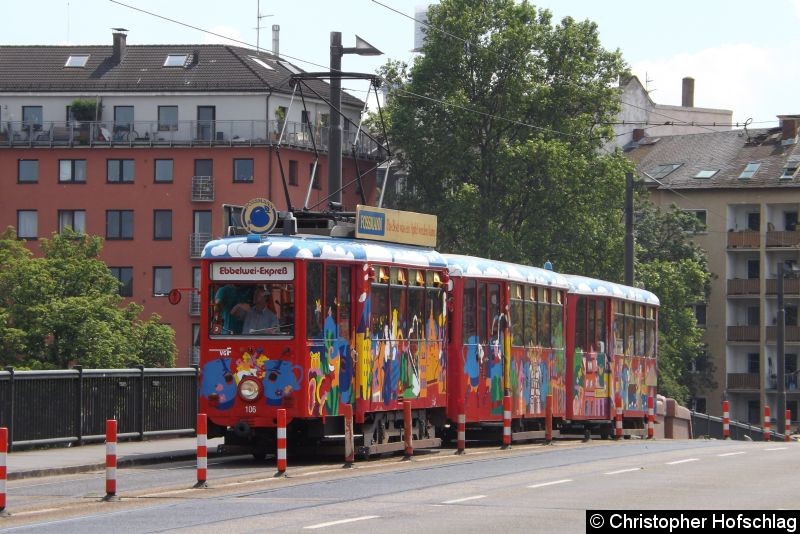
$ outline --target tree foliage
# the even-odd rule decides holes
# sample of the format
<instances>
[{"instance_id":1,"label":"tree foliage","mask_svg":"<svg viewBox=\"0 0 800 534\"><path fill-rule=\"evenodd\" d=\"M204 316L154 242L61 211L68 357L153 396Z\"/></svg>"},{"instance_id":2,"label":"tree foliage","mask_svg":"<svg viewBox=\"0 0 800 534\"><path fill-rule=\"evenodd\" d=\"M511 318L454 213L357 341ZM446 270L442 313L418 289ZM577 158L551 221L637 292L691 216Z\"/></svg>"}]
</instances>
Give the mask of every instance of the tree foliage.
<instances>
[{"instance_id":1,"label":"tree foliage","mask_svg":"<svg viewBox=\"0 0 800 534\"><path fill-rule=\"evenodd\" d=\"M615 83L625 68L620 54L601 48L595 23L567 18L553 26L549 11L511 0L446 0L428 9L429 26L423 53L411 67L395 61L381 70L392 91L387 107L390 144L408 172L408 191L397 200L397 206L439 215L439 249L538 265L549 259L562 271L590 272L609 278L621 268L622 232L620 224L626 162L623 155L599 150L612 131L601 124L612 121L620 107Z\"/></svg>"},{"instance_id":2,"label":"tree foliage","mask_svg":"<svg viewBox=\"0 0 800 534\"><path fill-rule=\"evenodd\" d=\"M143 322L138 317L144 308L133 303L123 304L118 292L118 281L99 258L103 239L66 230L40 242L42 257L36 257L17 239L13 228L8 228L0 237L0 364L26 368L57 369L77 365L93 368L117 368L136 365L155 366L173 366L176 350L173 330L154 315Z\"/></svg>"}]
</instances>

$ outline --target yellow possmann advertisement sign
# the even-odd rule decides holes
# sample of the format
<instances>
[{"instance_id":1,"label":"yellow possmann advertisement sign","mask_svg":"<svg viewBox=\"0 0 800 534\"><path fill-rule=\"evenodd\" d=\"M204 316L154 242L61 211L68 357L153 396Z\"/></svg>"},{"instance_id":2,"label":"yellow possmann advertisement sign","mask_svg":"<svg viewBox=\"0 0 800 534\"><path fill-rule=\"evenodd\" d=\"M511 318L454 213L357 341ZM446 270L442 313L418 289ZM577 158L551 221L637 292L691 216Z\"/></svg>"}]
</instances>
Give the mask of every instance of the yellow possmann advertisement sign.
<instances>
[{"instance_id":1,"label":"yellow possmann advertisement sign","mask_svg":"<svg viewBox=\"0 0 800 534\"><path fill-rule=\"evenodd\" d=\"M436 247L437 227L437 217L433 215L358 205L356 213L356 237L359 238L432 247Z\"/></svg>"}]
</instances>

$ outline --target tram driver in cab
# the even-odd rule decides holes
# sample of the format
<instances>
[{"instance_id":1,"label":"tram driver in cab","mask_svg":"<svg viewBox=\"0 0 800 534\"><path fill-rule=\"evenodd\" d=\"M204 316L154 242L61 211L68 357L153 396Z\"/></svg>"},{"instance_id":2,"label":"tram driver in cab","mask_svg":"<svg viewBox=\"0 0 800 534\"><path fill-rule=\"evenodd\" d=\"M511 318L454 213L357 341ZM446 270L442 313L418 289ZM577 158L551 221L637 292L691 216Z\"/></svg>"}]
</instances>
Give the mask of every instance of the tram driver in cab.
<instances>
[{"instance_id":1,"label":"tram driver in cab","mask_svg":"<svg viewBox=\"0 0 800 534\"><path fill-rule=\"evenodd\" d=\"M270 289L263 286L256 287L253 297L253 305L242 304L236 305L241 309L247 308L242 329L242 335L274 334L279 333L279 322L275 313L269 308L268 303L271 293Z\"/></svg>"}]
</instances>

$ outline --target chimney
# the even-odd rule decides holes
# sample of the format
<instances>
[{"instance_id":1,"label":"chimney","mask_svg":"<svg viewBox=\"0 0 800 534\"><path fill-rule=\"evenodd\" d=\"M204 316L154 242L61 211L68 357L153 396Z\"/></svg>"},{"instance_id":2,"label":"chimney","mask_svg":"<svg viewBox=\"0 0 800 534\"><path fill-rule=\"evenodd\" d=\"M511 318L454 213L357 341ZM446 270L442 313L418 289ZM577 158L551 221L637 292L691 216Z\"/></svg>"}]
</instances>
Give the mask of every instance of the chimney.
<instances>
[{"instance_id":1,"label":"chimney","mask_svg":"<svg viewBox=\"0 0 800 534\"><path fill-rule=\"evenodd\" d=\"M126 52L126 32L127 30L123 28L111 28L114 30L113 37L113 53L112 58L114 63L117 64L121 62Z\"/></svg>"},{"instance_id":2,"label":"chimney","mask_svg":"<svg viewBox=\"0 0 800 534\"><path fill-rule=\"evenodd\" d=\"M694 107L694 79L690 77L684 77L682 81L682 107Z\"/></svg>"},{"instance_id":3,"label":"chimney","mask_svg":"<svg viewBox=\"0 0 800 534\"><path fill-rule=\"evenodd\" d=\"M272 52L274 56L279 57L279 38L280 26L276 24L272 26Z\"/></svg>"},{"instance_id":4,"label":"chimney","mask_svg":"<svg viewBox=\"0 0 800 534\"><path fill-rule=\"evenodd\" d=\"M782 131L781 139L784 140L795 139L797 135L798 123L800 120L800 116L796 115L782 115L777 117L779 118Z\"/></svg>"},{"instance_id":5,"label":"chimney","mask_svg":"<svg viewBox=\"0 0 800 534\"><path fill-rule=\"evenodd\" d=\"M645 130L642 128L637 128L633 130L633 141L636 142L640 141L641 139L645 137Z\"/></svg>"}]
</instances>

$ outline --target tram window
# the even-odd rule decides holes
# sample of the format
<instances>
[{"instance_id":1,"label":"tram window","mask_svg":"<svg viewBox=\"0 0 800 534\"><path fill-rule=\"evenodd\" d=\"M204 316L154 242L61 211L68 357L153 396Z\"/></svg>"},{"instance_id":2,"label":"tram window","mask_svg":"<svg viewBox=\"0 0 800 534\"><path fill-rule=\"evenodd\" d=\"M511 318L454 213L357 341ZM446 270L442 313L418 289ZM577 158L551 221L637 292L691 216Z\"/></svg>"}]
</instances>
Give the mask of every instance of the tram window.
<instances>
[{"instance_id":1,"label":"tram window","mask_svg":"<svg viewBox=\"0 0 800 534\"><path fill-rule=\"evenodd\" d=\"M525 329L525 325L523 293L523 287L519 284L513 284L511 292L511 315L512 345L517 346L524 346L525 342L524 333Z\"/></svg>"},{"instance_id":2,"label":"tram window","mask_svg":"<svg viewBox=\"0 0 800 534\"><path fill-rule=\"evenodd\" d=\"M322 294L323 282L322 278L323 266L321 262L310 262L307 264L306 319L307 339L317 339L322 338L324 316L322 308Z\"/></svg>"},{"instance_id":3,"label":"tram window","mask_svg":"<svg viewBox=\"0 0 800 534\"><path fill-rule=\"evenodd\" d=\"M338 307L339 315L338 319L339 333L339 337L349 340L350 338L351 302L351 268L348 266L339 267Z\"/></svg>"},{"instance_id":4,"label":"tram window","mask_svg":"<svg viewBox=\"0 0 800 534\"><path fill-rule=\"evenodd\" d=\"M625 304L625 345L624 350L626 355L631 356L633 351L635 350L635 330L634 311L632 303L629 302Z\"/></svg>"},{"instance_id":5,"label":"tram window","mask_svg":"<svg viewBox=\"0 0 800 534\"><path fill-rule=\"evenodd\" d=\"M487 318L491 320L492 330L491 335L493 340L499 339L501 325L500 318L501 311L500 294L500 288L499 284L488 284L489 300L490 306L489 311L491 315Z\"/></svg>"},{"instance_id":6,"label":"tram window","mask_svg":"<svg viewBox=\"0 0 800 534\"><path fill-rule=\"evenodd\" d=\"M536 287L527 287L524 304L525 310L525 331L524 335L527 346L537 346L537 332L536 297Z\"/></svg>"},{"instance_id":7,"label":"tram window","mask_svg":"<svg viewBox=\"0 0 800 534\"><path fill-rule=\"evenodd\" d=\"M338 287L337 268L335 265L326 265L325 270L325 296L323 314L324 316L323 321L327 320L328 315L332 317L334 324L338 324L338 310L337 291Z\"/></svg>"},{"instance_id":8,"label":"tram window","mask_svg":"<svg viewBox=\"0 0 800 534\"><path fill-rule=\"evenodd\" d=\"M479 282L478 287L478 312L477 316L478 338L480 343L486 343L488 339L487 317L488 313L487 294L487 284L484 282Z\"/></svg>"},{"instance_id":9,"label":"tram window","mask_svg":"<svg viewBox=\"0 0 800 534\"><path fill-rule=\"evenodd\" d=\"M605 348L606 340L606 325L604 301L598 298L595 302L595 310L596 328L595 326L597 344L595 348L599 353ZM601 350L601 342L603 346Z\"/></svg>"},{"instance_id":10,"label":"tram window","mask_svg":"<svg viewBox=\"0 0 800 534\"><path fill-rule=\"evenodd\" d=\"M271 336L276 335L285 336L294 334L294 285L290 283L235 283L211 284L210 294L215 296L211 300L210 326L209 331L211 335L232 336Z\"/></svg>"},{"instance_id":11,"label":"tram window","mask_svg":"<svg viewBox=\"0 0 800 534\"><path fill-rule=\"evenodd\" d=\"M563 293L560 291L553 291L553 296L551 306L551 346L555 348L564 348L563 309Z\"/></svg>"},{"instance_id":12,"label":"tram window","mask_svg":"<svg viewBox=\"0 0 800 534\"><path fill-rule=\"evenodd\" d=\"M586 333L587 311L587 297L580 296L576 304L575 333L575 347L585 350L586 348ZM591 317L588 319L590 332L589 337L591 339L591 333L592 327Z\"/></svg>"},{"instance_id":13,"label":"tram window","mask_svg":"<svg viewBox=\"0 0 800 534\"><path fill-rule=\"evenodd\" d=\"M469 339L477 334L476 321L477 302L476 301L476 281L468 279L464 281L462 315L462 335L463 343L467 344L473 342Z\"/></svg>"},{"instance_id":14,"label":"tram window","mask_svg":"<svg viewBox=\"0 0 800 534\"><path fill-rule=\"evenodd\" d=\"M613 329L614 341L614 354L621 355L624 351L625 325L624 316L624 304L619 301L614 301L614 310L615 308L614 317Z\"/></svg>"},{"instance_id":15,"label":"tram window","mask_svg":"<svg viewBox=\"0 0 800 534\"><path fill-rule=\"evenodd\" d=\"M538 292L539 301L537 303L538 338L540 346L547 347L551 347L550 316L550 307L549 303L550 295L550 290L541 288Z\"/></svg>"},{"instance_id":16,"label":"tram window","mask_svg":"<svg viewBox=\"0 0 800 534\"><path fill-rule=\"evenodd\" d=\"M411 283L408 288L408 308L410 323L415 332L409 332L409 338L419 339L424 337L424 328L426 319L425 310L425 294L424 279L422 279L423 285L419 285L418 279L416 275L411 279Z\"/></svg>"},{"instance_id":17,"label":"tram window","mask_svg":"<svg viewBox=\"0 0 800 534\"><path fill-rule=\"evenodd\" d=\"M389 324L389 305L388 284L379 282L376 282L371 285L371 330L373 338L383 338L385 334L383 328Z\"/></svg>"},{"instance_id":18,"label":"tram window","mask_svg":"<svg viewBox=\"0 0 800 534\"><path fill-rule=\"evenodd\" d=\"M434 279L434 273L429 270L426 274L427 289L426 287L426 317L424 322L423 333L428 326L431 317L437 325L442 324L441 320L443 311L443 293L441 289L433 285ZM427 334L433 339L445 337L443 331L440 331L437 337L432 331Z\"/></svg>"},{"instance_id":19,"label":"tram window","mask_svg":"<svg viewBox=\"0 0 800 534\"><path fill-rule=\"evenodd\" d=\"M395 326L402 334L402 338L407 338L409 325L408 320L408 314L407 289L405 285L407 279L405 269L392 268L391 273L390 299L391 317L392 322L396 317L397 324Z\"/></svg>"}]
</instances>

